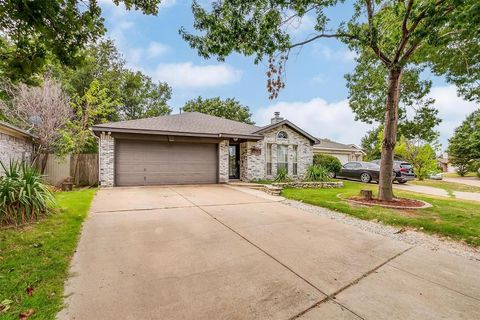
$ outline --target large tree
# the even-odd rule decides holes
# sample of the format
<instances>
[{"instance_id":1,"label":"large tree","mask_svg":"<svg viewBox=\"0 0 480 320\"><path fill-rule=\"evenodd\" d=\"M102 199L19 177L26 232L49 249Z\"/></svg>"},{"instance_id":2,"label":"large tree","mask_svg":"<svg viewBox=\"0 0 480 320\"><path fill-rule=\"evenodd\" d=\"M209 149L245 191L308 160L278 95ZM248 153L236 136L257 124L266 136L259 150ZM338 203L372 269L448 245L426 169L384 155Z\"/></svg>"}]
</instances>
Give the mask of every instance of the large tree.
<instances>
[{"instance_id":1,"label":"large tree","mask_svg":"<svg viewBox=\"0 0 480 320\"><path fill-rule=\"evenodd\" d=\"M171 87L165 82L155 82L149 77L139 71L134 72L125 67L125 61L111 40L103 40L96 43L91 44L81 52L82 58L78 65L72 67L57 65L52 66L51 72L62 80L65 88L70 96L82 96L91 89L91 85L95 80L105 90L112 101L116 101L115 112L109 113L107 120L112 121L136 119L167 114L172 111L167 102L171 97Z\"/></svg>"},{"instance_id":2,"label":"large tree","mask_svg":"<svg viewBox=\"0 0 480 320\"><path fill-rule=\"evenodd\" d=\"M201 7L196 1L193 5L194 26L201 34L193 34L182 28L180 33L200 55L206 58L214 56L221 60L233 52L255 56L256 63L268 58L269 66L267 86L271 97L275 98L283 87L286 62L291 50L325 38L337 38L359 54L361 59L374 59L385 71L385 93L383 113L384 132L379 187L379 199L390 201L393 197L392 181L393 151L396 143L399 114L399 104L401 100L402 77L406 70L411 70L418 66L430 66L435 73L448 75L447 79L462 87L462 93L474 99L477 85L470 85L480 77L478 58L480 43L480 8L477 0L356 0L345 5L344 12L353 12L350 18L335 25L329 20L329 8L342 5L344 1L334 0L321 1L313 0L300 1L266 0L246 1L225 0L212 2L210 11ZM306 16L313 17L316 22L313 33L304 40L296 41L289 35L288 26L295 20ZM445 54L449 54L449 59L445 59Z\"/></svg>"},{"instance_id":3,"label":"large tree","mask_svg":"<svg viewBox=\"0 0 480 320\"><path fill-rule=\"evenodd\" d=\"M53 152L55 143L59 137L59 133L64 127L69 120L72 114L69 104L70 102L68 97L62 89L61 85L55 80L48 77L43 80L42 86L28 86L24 84L12 84L7 82L3 83L3 91L8 98L4 100L0 100L0 111L5 115L9 122L29 131L36 135L37 151L37 155L41 153L47 154ZM48 155L45 156L41 165L41 171L44 171Z\"/></svg>"},{"instance_id":4,"label":"large tree","mask_svg":"<svg viewBox=\"0 0 480 320\"><path fill-rule=\"evenodd\" d=\"M171 87L166 83L159 82L157 83L153 82L151 78L140 72L124 71L121 85L120 104L120 108L119 112L122 119L129 120L170 114L171 109L166 102L171 98Z\"/></svg>"},{"instance_id":5,"label":"large tree","mask_svg":"<svg viewBox=\"0 0 480 320\"><path fill-rule=\"evenodd\" d=\"M203 99L202 97L197 97L196 99L187 101L182 109L183 111L190 112L198 112L216 116L228 119L242 122L250 124L254 124L251 118L252 114L250 112L249 108L240 104L240 102L232 98L228 98L223 100L219 97Z\"/></svg>"},{"instance_id":6,"label":"large tree","mask_svg":"<svg viewBox=\"0 0 480 320\"><path fill-rule=\"evenodd\" d=\"M42 79L36 79L35 75L43 73L46 64L56 59L63 64L75 64L78 57L78 52L84 48L87 44L95 40L105 32L101 11L97 0L84 1L80 0L38 0L34 1L16 0L2 0L0 4L0 76L8 78L13 81L32 83ZM114 4L124 3L127 9L141 10L146 14L156 14L161 0L113 0Z\"/></svg>"},{"instance_id":7,"label":"large tree","mask_svg":"<svg viewBox=\"0 0 480 320\"><path fill-rule=\"evenodd\" d=\"M449 140L448 153L450 162L457 167L457 172L462 176L466 174L470 165L480 162L480 109L475 111L467 117L461 125L455 129L454 135Z\"/></svg>"}]
</instances>

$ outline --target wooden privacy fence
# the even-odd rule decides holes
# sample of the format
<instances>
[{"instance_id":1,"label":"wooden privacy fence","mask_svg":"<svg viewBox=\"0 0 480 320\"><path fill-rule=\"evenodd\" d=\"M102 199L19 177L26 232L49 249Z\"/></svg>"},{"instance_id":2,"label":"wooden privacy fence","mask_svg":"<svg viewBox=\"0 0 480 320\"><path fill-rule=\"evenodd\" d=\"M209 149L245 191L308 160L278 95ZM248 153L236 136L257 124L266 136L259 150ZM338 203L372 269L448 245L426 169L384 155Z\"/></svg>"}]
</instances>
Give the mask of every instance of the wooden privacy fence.
<instances>
[{"instance_id":1,"label":"wooden privacy fence","mask_svg":"<svg viewBox=\"0 0 480 320\"><path fill-rule=\"evenodd\" d=\"M40 170L42 162L43 164L46 158L47 160L44 173L46 181L52 185L59 186L69 177L75 178L74 180L79 185L98 185L98 154L82 154L78 155L78 167L76 171L75 168L77 155L68 155L62 158L53 154L43 154L38 157L36 164Z\"/></svg>"}]
</instances>

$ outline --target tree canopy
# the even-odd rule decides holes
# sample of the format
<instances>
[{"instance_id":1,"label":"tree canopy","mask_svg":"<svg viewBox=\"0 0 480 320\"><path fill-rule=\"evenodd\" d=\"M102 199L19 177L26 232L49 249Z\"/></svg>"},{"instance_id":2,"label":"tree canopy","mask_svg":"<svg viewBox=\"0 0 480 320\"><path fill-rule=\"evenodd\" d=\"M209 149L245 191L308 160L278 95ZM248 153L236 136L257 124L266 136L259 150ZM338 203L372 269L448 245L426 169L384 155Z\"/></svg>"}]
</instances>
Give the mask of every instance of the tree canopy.
<instances>
[{"instance_id":1,"label":"tree canopy","mask_svg":"<svg viewBox=\"0 0 480 320\"><path fill-rule=\"evenodd\" d=\"M58 61L62 64L73 65L77 62L79 52L88 44L94 42L106 32L101 15L101 10L97 0L86 1L76 0L47 0L39 1L5 0L0 2L0 76L10 79L14 82L19 81L26 83L34 83L40 80L47 64L53 61ZM117 5L123 1L127 9L141 10L146 14L156 14L161 0L145 0L141 1L127 0L112 0Z\"/></svg>"},{"instance_id":2,"label":"tree canopy","mask_svg":"<svg viewBox=\"0 0 480 320\"><path fill-rule=\"evenodd\" d=\"M252 114L250 112L249 108L240 104L240 102L232 98L228 98L223 100L219 97L202 99L202 97L197 97L196 99L190 100L186 102L182 110L186 112L198 112L207 114L228 119L242 122L250 124L254 124L251 118Z\"/></svg>"},{"instance_id":3,"label":"tree canopy","mask_svg":"<svg viewBox=\"0 0 480 320\"><path fill-rule=\"evenodd\" d=\"M480 109L478 109L466 117L466 118L460 126L456 128L453 136L449 140L448 153L450 162L458 168L458 174L464 175L468 170L470 165L480 162Z\"/></svg>"}]
</instances>

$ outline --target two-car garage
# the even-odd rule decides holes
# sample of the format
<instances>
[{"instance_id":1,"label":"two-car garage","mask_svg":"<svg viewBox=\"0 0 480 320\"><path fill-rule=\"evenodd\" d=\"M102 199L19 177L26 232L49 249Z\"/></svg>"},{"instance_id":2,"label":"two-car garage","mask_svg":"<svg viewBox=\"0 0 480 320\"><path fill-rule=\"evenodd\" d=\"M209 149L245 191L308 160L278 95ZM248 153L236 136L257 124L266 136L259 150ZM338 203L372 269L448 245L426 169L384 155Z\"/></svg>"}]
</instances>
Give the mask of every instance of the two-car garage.
<instances>
[{"instance_id":1,"label":"two-car garage","mask_svg":"<svg viewBox=\"0 0 480 320\"><path fill-rule=\"evenodd\" d=\"M115 139L115 186L139 186L146 185L181 184L217 183L218 179L218 144L214 143L204 143L157 141L151 141L120 139Z\"/></svg>"}]
</instances>

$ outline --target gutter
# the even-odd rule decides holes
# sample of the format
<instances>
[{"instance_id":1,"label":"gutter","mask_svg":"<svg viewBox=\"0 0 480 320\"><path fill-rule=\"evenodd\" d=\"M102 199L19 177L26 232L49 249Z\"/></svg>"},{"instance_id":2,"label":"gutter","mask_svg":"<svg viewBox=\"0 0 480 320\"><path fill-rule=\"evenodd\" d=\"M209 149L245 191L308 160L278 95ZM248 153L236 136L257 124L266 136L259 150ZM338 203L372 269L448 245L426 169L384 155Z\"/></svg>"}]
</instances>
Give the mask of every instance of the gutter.
<instances>
[{"instance_id":1,"label":"gutter","mask_svg":"<svg viewBox=\"0 0 480 320\"><path fill-rule=\"evenodd\" d=\"M168 131L159 130L139 129L117 128L113 128L97 126L93 126L92 131L98 136L102 132L110 132L140 134L156 135L175 136L199 137L214 138L238 138L243 139L260 140L264 137L260 135L250 134L252 135L246 134L218 133L198 133L190 132Z\"/></svg>"},{"instance_id":2,"label":"gutter","mask_svg":"<svg viewBox=\"0 0 480 320\"><path fill-rule=\"evenodd\" d=\"M367 154L362 150L360 149L348 149L332 148L316 146L314 146L314 150L316 149L327 150L338 151L351 153L354 152L360 152L365 155Z\"/></svg>"}]
</instances>

